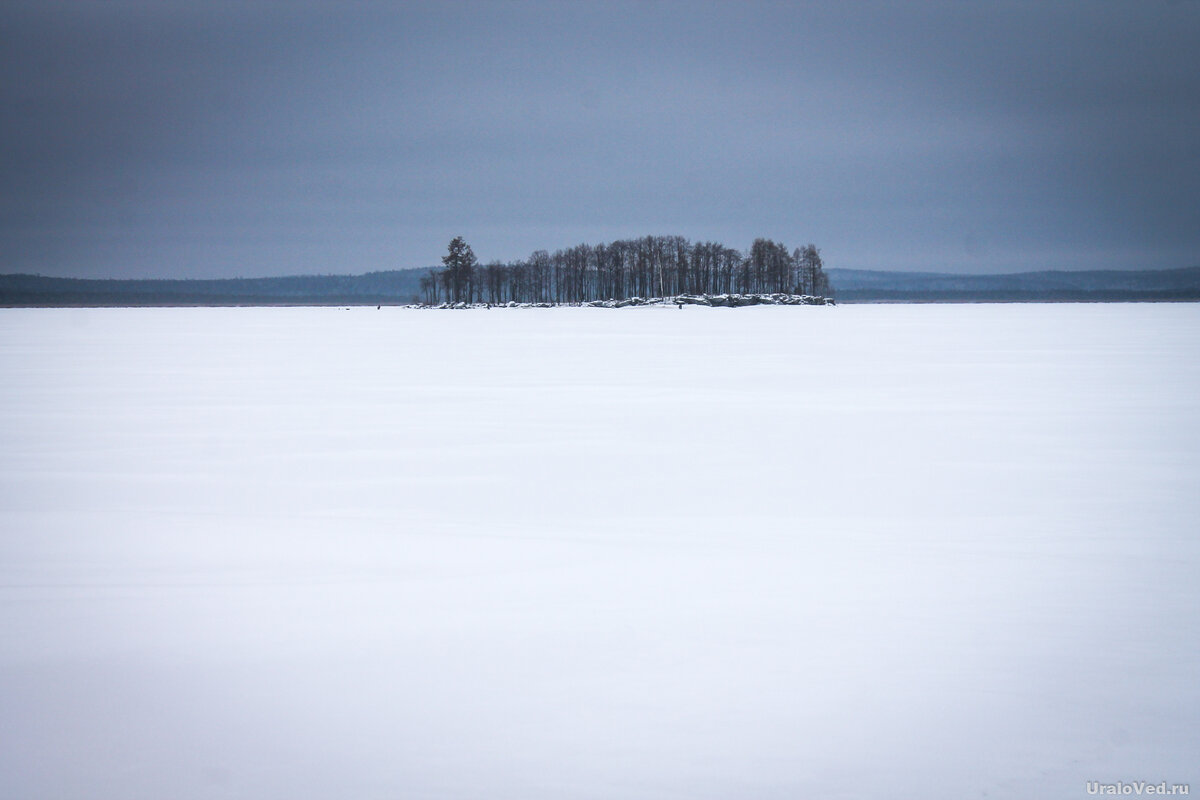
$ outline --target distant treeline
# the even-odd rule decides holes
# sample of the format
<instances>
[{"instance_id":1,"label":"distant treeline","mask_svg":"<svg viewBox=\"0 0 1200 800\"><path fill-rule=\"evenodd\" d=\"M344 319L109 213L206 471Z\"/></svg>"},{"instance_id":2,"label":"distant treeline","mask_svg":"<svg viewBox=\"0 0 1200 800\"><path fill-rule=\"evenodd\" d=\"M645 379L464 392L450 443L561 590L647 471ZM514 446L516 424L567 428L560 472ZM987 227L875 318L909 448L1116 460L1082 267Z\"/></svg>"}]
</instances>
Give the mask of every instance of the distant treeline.
<instances>
[{"instance_id":1,"label":"distant treeline","mask_svg":"<svg viewBox=\"0 0 1200 800\"><path fill-rule=\"evenodd\" d=\"M430 268L421 268L352 275L329 275L270 278L206 280L105 280L61 278L22 274L0 275L0 306L395 305L429 301ZM1049 271L1012 274L973 275L832 269L821 271L833 288L814 294L836 295L838 303L905 302L1007 302L1200 301L1200 266L1182 269L1126 271ZM691 256L700 248L700 294L722 294L741 290L736 277L739 268L747 281L764 283L772 272L764 268L755 279L753 251L739 260L735 251L714 259L717 245L692 245ZM555 282L552 255L501 265L525 294L512 295L511 284L488 283L488 266L479 267L476 299L487 302L489 297L536 297L536 285L547 299L555 294L545 281ZM652 255L620 293L614 276L609 276L613 297L677 295L678 261L662 260L665 270L656 269ZM564 292L572 285L570 267L562 270ZM445 299L445 285L439 276L439 297ZM585 282L599 279L588 275Z\"/></svg>"},{"instance_id":2,"label":"distant treeline","mask_svg":"<svg viewBox=\"0 0 1200 800\"><path fill-rule=\"evenodd\" d=\"M690 242L681 236L650 236L598 245L583 244L550 253L540 249L525 260L479 264L469 245L459 236L450 243L442 270L431 270L421 281L422 300L431 306L442 302L531 303L579 303L598 300L621 300L632 297L667 297L685 294L778 293L825 296L830 290L819 251L813 244L790 251L785 245L766 239L756 239L746 254L715 242Z\"/></svg>"},{"instance_id":3,"label":"distant treeline","mask_svg":"<svg viewBox=\"0 0 1200 800\"><path fill-rule=\"evenodd\" d=\"M127 280L59 278L22 274L0 275L0 305L13 306L202 306L225 305L371 305L417 302L420 278L427 270L410 269L369 273L362 275L329 275L201 280Z\"/></svg>"},{"instance_id":4,"label":"distant treeline","mask_svg":"<svg viewBox=\"0 0 1200 800\"><path fill-rule=\"evenodd\" d=\"M1019 273L974 275L834 269L828 270L840 303L901 302L1121 302L1140 301L1200 301L1200 267L1164 270L1044 271Z\"/></svg>"}]
</instances>

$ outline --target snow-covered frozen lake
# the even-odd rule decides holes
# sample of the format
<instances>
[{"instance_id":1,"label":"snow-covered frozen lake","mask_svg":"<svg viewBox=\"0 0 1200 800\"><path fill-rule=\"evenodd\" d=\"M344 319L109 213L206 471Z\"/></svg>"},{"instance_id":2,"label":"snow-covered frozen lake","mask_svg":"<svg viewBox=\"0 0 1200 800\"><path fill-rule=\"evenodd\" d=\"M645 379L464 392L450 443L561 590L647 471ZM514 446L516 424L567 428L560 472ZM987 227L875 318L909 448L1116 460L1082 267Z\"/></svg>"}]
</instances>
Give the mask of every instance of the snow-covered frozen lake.
<instances>
[{"instance_id":1,"label":"snow-covered frozen lake","mask_svg":"<svg viewBox=\"0 0 1200 800\"><path fill-rule=\"evenodd\" d=\"M512 798L841 798L1086 798L1086 781L1190 782L1200 792L1200 304L1157 305L851 306L836 308L424 311L393 309L0 309L0 797L7 798Z\"/></svg>"}]
</instances>

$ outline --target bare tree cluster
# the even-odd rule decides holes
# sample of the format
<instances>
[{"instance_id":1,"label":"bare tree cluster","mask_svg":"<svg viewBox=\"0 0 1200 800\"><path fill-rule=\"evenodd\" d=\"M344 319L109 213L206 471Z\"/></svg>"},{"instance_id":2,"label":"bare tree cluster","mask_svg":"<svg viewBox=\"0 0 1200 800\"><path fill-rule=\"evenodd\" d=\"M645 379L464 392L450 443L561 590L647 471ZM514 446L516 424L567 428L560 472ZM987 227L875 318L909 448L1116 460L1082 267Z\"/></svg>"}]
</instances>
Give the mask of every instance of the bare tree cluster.
<instances>
[{"instance_id":1,"label":"bare tree cluster","mask_svg":"<svg viewBox=\"0 0 1200 800\"><path fill-rule=\"evenodd\" d=\"M595 245L583 244L550 253L540 249L524 260L506 263L495 261L479 267L471 248L458 236L450 243L442 271L432 271L420 281L425 303L456 302L485 302L578 303L596 300L621 300L632 297L666 297L684 294L779 293L819 295L828 294L829 286L818 249L811 244L790 252L782 243L757 238L747 254L715 242L691 242L679 236L650 236Z\"/></svg>"}]
</instances>

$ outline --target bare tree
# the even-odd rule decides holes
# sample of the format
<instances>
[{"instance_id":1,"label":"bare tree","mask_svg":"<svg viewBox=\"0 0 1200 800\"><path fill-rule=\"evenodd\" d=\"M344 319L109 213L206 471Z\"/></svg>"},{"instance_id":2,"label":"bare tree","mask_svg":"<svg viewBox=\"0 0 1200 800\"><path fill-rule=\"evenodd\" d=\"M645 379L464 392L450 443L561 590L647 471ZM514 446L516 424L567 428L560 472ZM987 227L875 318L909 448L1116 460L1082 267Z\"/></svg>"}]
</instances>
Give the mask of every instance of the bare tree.
<instances>
[{"instance_id":1,"label":"bare tree","mask_svg":"<svg viewBox=\"0 0 1200 800\"><path fill-rule=\"evenodd\" d=\"M420 288L426 304L435 305L440 302L439 293L439 276L432 269L429 274L420 278Z\"/></svg>"},{"instance_id":2,"label":"bare tree","mask_svg":"<svg viewBox=\"0 0 1200 800\"><path fill-rule=\"evenodd\" d=\"M801 293L813 295L823 295L829 293L829 286L828 279L824 272L820 251L811 243L795 251L794 258L798 265Z\"/></svg>"}]
</instances>

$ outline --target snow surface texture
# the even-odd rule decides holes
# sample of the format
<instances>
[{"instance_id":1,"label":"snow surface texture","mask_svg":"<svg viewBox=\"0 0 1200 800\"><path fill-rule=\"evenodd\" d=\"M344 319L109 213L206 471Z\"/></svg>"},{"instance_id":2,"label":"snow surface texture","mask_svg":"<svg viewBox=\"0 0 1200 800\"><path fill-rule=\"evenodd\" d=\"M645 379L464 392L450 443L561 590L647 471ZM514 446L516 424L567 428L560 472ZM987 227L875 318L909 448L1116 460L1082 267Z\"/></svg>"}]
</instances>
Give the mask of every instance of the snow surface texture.
<instances>
[{"instance_id":1,"label":"snow surface texture","mask_svg":"<svg viewBox=\"0 0 1200 800\"><path fill-rule=\"evenodd\" d=\"M0 798L40 798L1021 798L1084 798L1086 780L1200 782L1200 305L979 305L715 309L644 308L612 313L576 308L438 315L393 308L0 310Z\"/></svg>"}]
</instances>

